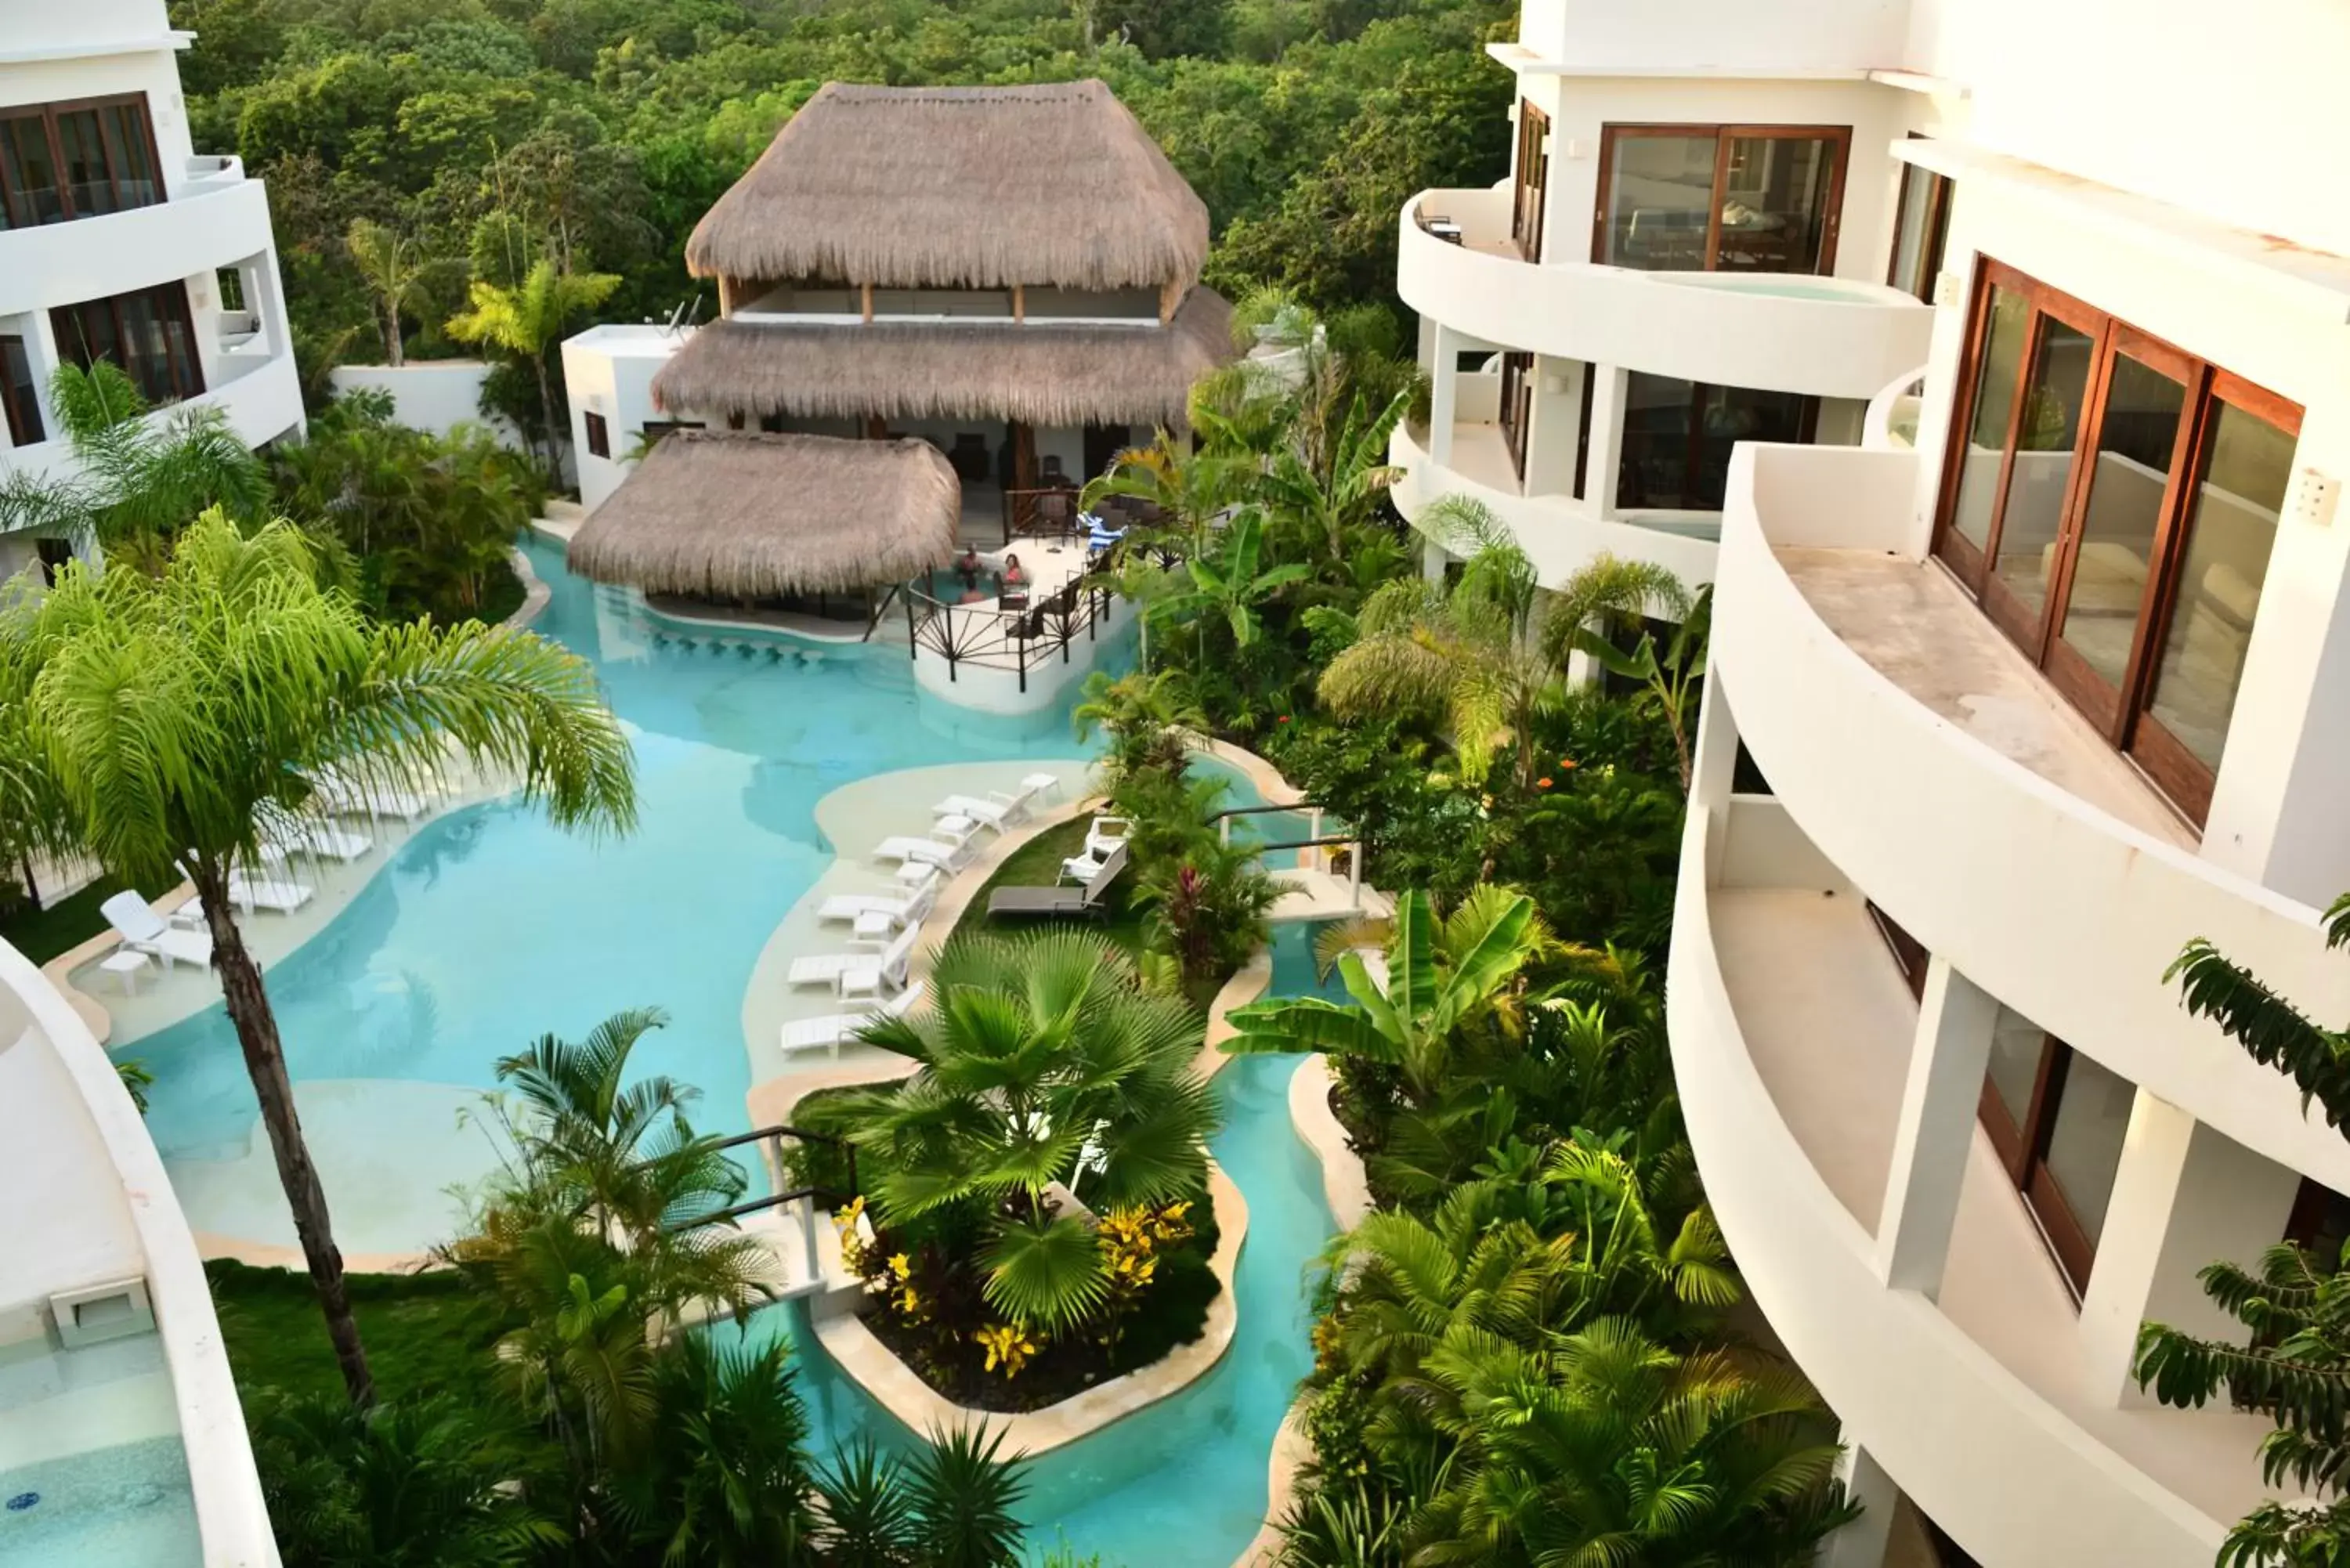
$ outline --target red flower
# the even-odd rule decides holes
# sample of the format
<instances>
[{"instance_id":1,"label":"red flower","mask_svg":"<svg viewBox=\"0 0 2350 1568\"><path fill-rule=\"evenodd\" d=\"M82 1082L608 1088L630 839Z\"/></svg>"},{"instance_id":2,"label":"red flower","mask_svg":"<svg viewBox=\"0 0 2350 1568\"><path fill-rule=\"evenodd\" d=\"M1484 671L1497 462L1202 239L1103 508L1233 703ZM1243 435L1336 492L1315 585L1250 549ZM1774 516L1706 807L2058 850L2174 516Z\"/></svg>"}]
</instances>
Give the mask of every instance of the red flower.
<instances>
[{"instance_id":1,"label":"red flower","mask_svg":"<svg viewBox=\"0 0 2350 1568\"><path fill-rule=\"evenodd\" d=\"M1554 781L1548 776L1539 778L1536 782L1536 787L1542 789L1551 788Z\"/></svg>"},{"instance_id":2,"label":"red flower","mask_svg":"<svg viewBox=\"0 0 2350 1568\"><path fill-rule=\"evenodd\" d=\"M1288 724L1291 721L1290 716L1286 715L1278 716L1277 722L1283 724Z\"/></svg>"},{"instance_id":3,"label":"red flower","mask_svg":"<svg viewBox=\"0 0 2350 1568\"><path fill-rule=\"evenodd\" d=\"M1561 758L1560 763L1561 769L1572 769L1579 765L1573 758Z\"/></svg>"}]
</instances>

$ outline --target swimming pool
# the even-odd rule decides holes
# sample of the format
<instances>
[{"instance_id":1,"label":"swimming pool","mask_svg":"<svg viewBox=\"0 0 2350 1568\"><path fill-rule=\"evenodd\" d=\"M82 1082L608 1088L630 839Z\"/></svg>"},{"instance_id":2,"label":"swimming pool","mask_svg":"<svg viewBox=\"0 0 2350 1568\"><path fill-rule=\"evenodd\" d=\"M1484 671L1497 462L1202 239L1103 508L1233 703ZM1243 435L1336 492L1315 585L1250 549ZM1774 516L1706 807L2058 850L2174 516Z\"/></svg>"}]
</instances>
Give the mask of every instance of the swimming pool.
<instances>
[{"instance_id":1,"label":"swimming pool","mask_svg":"<svg viewBox=\"0 0 2350 1568\"><path fill-rule=\"evenodd\" d=\"M598 844L556 831L526 808L494 804L457 812L418 833L327 926L268 972L303 1116L348 1253L413 1251L449 1234L454 1213L441 1189L483 1171L494 1157L480 1128L452 1142L448 1124L494 1081L493 1063L549 1031L576 1038L615 1010L650 1003L669 1010L672 1024L640 1045L635 1065L701 1086L701 1126L742 1130L751 1075L742 1017L744 991L764 942L834 857L816 818L816 802L846 784L905 768L1073 757L1067 704L1022 720L968 712L919 694L902 649L806 647L781 638L681 628L566 573L557 546L534 542L528 552L553 596L536 628L592 659L638 748L641 824L630 838ZM1259 1527L1272 1437L1311 1360L1304 1282L1331 1226L1317 1167L1290 1130L1284 1096L1294 1060L1239 1060L1218 1076L1228 1116L1214 1151L1250 1204L1250 1231L1236 1272L1237 1335L1215 1368L1183 1393L1039 1460L1026 1509L1041 1551L1059 1539L1128 1568L1226 1568ZM148 1124L197 1231L262 1241L293 1241L232 1030L219 1005L119 1046L154 1073ZM819 1447L864 1430L896 1444L910 1437L833 1367L791 1307L758 1314L751 1333L792 1333ZM1290 926L1276 941L1275 990L1314 985L1305 929ZM1243 832L1300 837L1303 817L1250 820ZM1232 804L1257 799L1242 782Z\"/></svg>"},{"instance_id":2,"label":"swimming pool","mask_svg":"<svg viewBox=\"0 0 2350 1568\"><path fill-rule=\"evenodd\" d=\"M659 1004L673 1021L639 1047L636 1066L700 1086L699 1123L722 1131L744 1129L750 1074L739 1012L761 946L834 857L815 819L816 802L842 784L886 772L927 765L1073 756L1068 702L1021 720L968 712L917 692L903 649L808 646L782 638L667 628L619 595L568 576L558 546L533 543L529 554L553 596L536 628L591 659L637 749L640 819L633 836L598 843L559 831L521 805L493 804L459 811L423 828L321 931L270 970L269 985L342 1246L354 1254L412 1252L446 1237L453 1212L442 1189L486 1170L495 1156L486 1128L452 1131L458 1116L494 1082L493 1064L549 1031L574 1039L619 1009ZM154 1073L148 1123L197 1231L290 1245L294 1239L257 1127L257 1109L225 1012L216 1002L177 1024L114 1044Z\"/></svg>"}]
</instances>

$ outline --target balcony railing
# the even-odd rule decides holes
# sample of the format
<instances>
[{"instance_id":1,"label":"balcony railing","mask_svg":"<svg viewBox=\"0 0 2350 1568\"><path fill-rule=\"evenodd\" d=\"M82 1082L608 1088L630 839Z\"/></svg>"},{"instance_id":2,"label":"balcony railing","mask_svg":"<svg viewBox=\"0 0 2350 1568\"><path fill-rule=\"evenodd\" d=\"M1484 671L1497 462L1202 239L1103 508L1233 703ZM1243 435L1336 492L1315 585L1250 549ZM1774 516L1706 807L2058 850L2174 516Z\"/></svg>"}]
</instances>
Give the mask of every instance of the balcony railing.
<instances>
[{"instance_id":1,"label":"balcony railing","mask_svg":"<svg viewBox=\"0 0 2350 1568\"><path fill-rule=\"evenodd\" d=\"M1398 287L1408 305L1448 327L1489 343L1709 384L1864 400L1926 358L1933 311L1902 291L1856 280L1800 275L1648 272L1577 261L1527 263L1508 245L1510 192L1504 189L1426 191L1404 207L1399 225ZM1458 243L1429 227L1440 215L1458 229Z\"/></svg>"}]
</instances>

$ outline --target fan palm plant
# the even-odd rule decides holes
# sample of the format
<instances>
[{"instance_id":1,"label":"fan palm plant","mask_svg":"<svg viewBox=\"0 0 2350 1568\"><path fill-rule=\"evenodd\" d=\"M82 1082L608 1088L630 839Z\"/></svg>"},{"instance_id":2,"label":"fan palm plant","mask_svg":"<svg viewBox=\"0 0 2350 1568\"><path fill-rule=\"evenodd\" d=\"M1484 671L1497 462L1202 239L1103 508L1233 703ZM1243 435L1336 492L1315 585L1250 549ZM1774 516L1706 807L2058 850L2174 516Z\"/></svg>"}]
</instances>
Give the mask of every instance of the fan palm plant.
<instances>
[{"instance_id":1,"label":"fan palm plant","mask_svg":"<svg viewBox=\"0 0 2350 1568\"><path fill-rule=\"evenodd\" d=\"M1688 732L1693 702L1705 671L1711 597L1710 585L1693 595L1668 567L1602 555L1577 572L1555 599L1544 626L1544 656L1563 669L1569 652L1583 652L1613 674L1638 682L1654 698L1667 722L1674 742L1683 793L1690 788L1692 762ZM1624 631L1653 614L1676 623L1661 653L1654 635L1643 628L1629 653L1617 645Z\"/></svg>"},{"instance_id":2,"label":"fan palm plant","mask_svg":"<svg viewBox=\"0 0 2350 1568\"><path fill-rule=\"evenodd\" d=\"M183 405L159 419L130 375L109 360L99 359L87 369L62 364L51 377L49 390L55 422L75 453L74 475L58 479L26 466L0 474L0 533L29 528L64 536L90 535L110 549L127 551L141 565L158 564L170 539L190 519L215 505L239 523L258 522L269 504L270 486L265 467L233 431L220 409Z\"/></svg>"},{"instance_id":3,"label":"fan palm plant","mask_svg":"<svg viewBox=\"0 0 2350 1568\"><path fill-rule=\"evenodd\" d=\"M536 379L550 479L560 474L561 428L546 358L578 316L602 304L623 281L617 275L560 271L550 259L535 263L518 285L509 287L476 278L469 286L470 308L448 319L446 331L460 342L490 344L529 363Z\"/></svg>"},{"instance_id":4,"label":"fan palm plant","mask_svg":"<svg viewBox=\"0 0 2350 1568\"><path fill-rule=\"evenodd\" d=\"M257 854L263 821L310 810L330 774L360 787L418 784L454 749L484 767L508 774L561 826L625 831L635 820L631 754L584 660L533 636L467 623L452 628L371 624L349 599L317 586L311 546L290 524L272 523L249 536L214 510L182 532L161 576L68 566L48 593L0 588L0 831L24 846L87 856L136 887L192 883L212 940L213 961L343 1375L355 1403L369 1403L373 1391L322 1189L299 1123L279 1032L259 965L244 940L229 888L232 872Z\"/></svg>"},{"instance_id":5,"label":"fan palm plant","mask_svg":"<svg viewBox=\"0 0 2350 1568\"><path fill-rule=\"evenodd\" d=\"M725 1346L702 1334L680 1335L654 1362L652 1439L637 1446L608 1472L614 1515L646 1561L715 1568L767 1568L806 1561L816 1521L808 1501L812 1484L806 1449L808 1423L786 1362L786 1342L777 1338L762 1346Z\"/></svg>"},{"instance_id":6,"label":"fan palm plant","mask_svg":"<svg viewBox=\"0 0 2350 1568\"><path fill-rule=\"evenodd\" d=\"M1384 988L1373 979L1358 950L1340 957L1338 970L1352 1002L1345 1005L1310 995L1261 1001L1227 1015L1236 1033L1222 1047L1233 1054L1319 1052L1398 1068L1408 1097L1417 1106L1433 1106L1442 1095L1462 1033L1493 1020L1506 1029L1523 1027L1523 975L1555 946L1530 898L1513 889L1488 884L1474 888L1450 913L1441 916L1425 891L1409 891L1397 904Z\"/></svg>"},{"instance_id":7,"label":"fan palm plant","mask_svg":"<svg viewBox=\"0 0 2350 1568\"><path fill-rule=\"evenodd\" d=\"M1822 1539L1858 1512L1834 1477L1833 1420L1792 1372L1745 1369L1720 1352L1683 1356L1658 1345L1629 1320L1609 1317L1538 1348L1478 1331L1456 1332L1426 1357L1426 1376L1447 1397L1443 1424L1459 1449L1440 1489L1413 1521L1414 1563L1529 1568L1534 1564L1638 1563L1645 1568L1711 1568L1723 1563L1788 1568L1807 1563Z\"/></svg>"},{"instance_id":8,"label":"fan palm plant","mask_svg":"<svg viewBox=\"0 0 2350 1568\"><path fill-rule=\"evenodd\" d=\"M983 1287L988 1301L1009 1317L1056 1328L1086 1316L1107 1293L1099 1251L1089 1230L1045 1202L1045 1189L1061 1181L1094 1208L1170 1202L1195 1193L1205 1181L1206 1141L1220 1121L1210 1087L1191 1070L1202 1029L1198 1013L1183 1000L1143 993L1132 960L1093 933L1047 930L1017 940L960 934L942 950L931 976L935 1005L915 1015L876 1022L862 1032L864 1041L917 1062L920 1071L901 1084L850 1097L843 1119L878 1173L867 1180L885 1223L897 1224L951 1209L984 1215Z\"/></svg>"}]
</instances>

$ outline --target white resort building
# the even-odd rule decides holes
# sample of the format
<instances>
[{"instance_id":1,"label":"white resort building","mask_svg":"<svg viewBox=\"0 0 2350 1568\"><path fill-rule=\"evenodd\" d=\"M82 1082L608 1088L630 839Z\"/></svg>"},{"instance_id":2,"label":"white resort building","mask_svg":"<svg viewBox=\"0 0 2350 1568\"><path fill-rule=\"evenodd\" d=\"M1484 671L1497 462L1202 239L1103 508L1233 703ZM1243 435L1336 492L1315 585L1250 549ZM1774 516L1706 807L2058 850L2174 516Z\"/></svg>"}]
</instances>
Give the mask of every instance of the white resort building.
<instances>
[{"instance_id":1,"label":"white resort building","mask_svg":"<svg viewBox=\"0 0 2350 1568\"><path fill-rule=\"evenodd\" d=\"M300 427L302 409L265 195L234 156L199 155L192 147L175 57L193 38L171 27L163 0L86 0L72 5L11 5L0 27L0 475L21 470L54 475L75 462L48 401L47 382L57 366L109 358L127 369L151 404L217 406L241 440L255 447ZM71 540L0 534L0 578L37 558L52 565L75 546Z\"/></svg>"},{"instance_id":2,"label":"white resort building","mask_svg":"<svg viewBox=\"0 0 2350 1568\"><path fill-rule=\"evenodd\" d=\"M1398 437L1405 513L1454 491L1487 500L1553 580L1605 549L1715 582L1713 638L1669 978L1671 1043L1691 1139L1721 1226L1769 1326L1841 1419L1866 1519L1831 1542L1832 1563L2199 1568L2262 1496L2258 1412L2155 1407L2128 1376L2142 1320L2226 1335L2195 1274L2290 1236L2337 1250L2350 1222L2350 1142L2302 1108L2293 1085L2183 1009L2165 967L2202 936L2325 1022L2350 1014L2350 971L2325 949L2315 910L2349 886L2349 526L2336 514L2350 450L2350 211L2337 195L2349 12L2265 0L2215 12L2173 1L1525 4L1517 40L1490 51L1517 79L1514 176L1494 190L1423 192L1402 213L1399 275L1437 386L1430 428Z\"/></svg>"}]
</instances>

